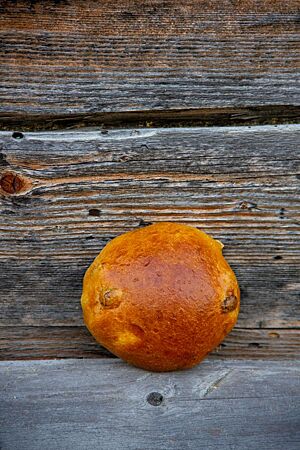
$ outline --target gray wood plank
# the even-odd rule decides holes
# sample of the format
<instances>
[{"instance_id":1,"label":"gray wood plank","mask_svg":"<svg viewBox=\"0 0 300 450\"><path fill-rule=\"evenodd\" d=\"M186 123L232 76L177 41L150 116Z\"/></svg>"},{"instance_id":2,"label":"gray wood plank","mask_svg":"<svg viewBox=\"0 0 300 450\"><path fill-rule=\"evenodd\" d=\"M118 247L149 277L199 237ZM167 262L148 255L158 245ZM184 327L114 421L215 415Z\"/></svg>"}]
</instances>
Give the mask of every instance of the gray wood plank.
<instances>
[{"instance_id":1,"label":"gray wood plank","mask_svg":"<svg viewBox=\"0 0 300 450\"><path fill-rule=\"evenodd\" d=\"M33 326L29 327L21 326L0 326L0 360L20 360L66 358L101 358L114 356L96 342L84 326L71 326L67 327L61 326ZM300 334L299 329L248 329L235 327L222 343L209 355L210 359L248 358L265 359L289 359L296 358L300 359Z\"/></svg>"},{"instance_id":2,"label":"gray wood plank","mask_svg":"<svg viewBox=\"0 0 300 450\"><path fill-rule=\"evenodd\" d=\"M100 448L104 450L133 449L226 449L298 449L300 441L299 362L291 361L282 362L262 361L207 361L192 370L174 373L154 374L131 367L117 360L70 360L66 361L10 362L0 363L1 401L0 417L1 423L0 436L2 450L39 450L43 448L59 450L86 450Z\"/></svg>"},{"instance_id":3,"label":"gray wood plank","mask_svg":"<svg viewBox=\"0 0 300 450\"><path fill-rule=\"evenodd\" d=\"M71 2L37 2L19 0L12 2L1 2L0 27L0 54L1 68L0 111L3 119L14 119L16 113L26 119L30 115L45 115L92 114L104 112L212 108L277 105L299 105L299 75L297 70L299 59L299 34L297 29L299 9L298 0L279 1L271 0L239 2L211 0L177 0L175 4L172 0L137 2L128 0L110 1L75 0Z\"/></svg>"},{"instance_id":4,"label":"gray wood plank","mask_svg":"<svg viewBox=\"0 0 300 450\"><path fill-rule=\"evenodd\" d=\"M0 201L0 274L2 310L0 322L1 326L82 326L80 299L82 277L87 267L109 239L127 230L153 222L166 220L182 222L200 227L225 243L224 254L236 272L242 291L242 302L238 328L297 328L299 324L299 312L296 307L299 294L299 137L300 125L287 126L169 129L116 130L103 134L99 130L89 131L37 133L25 133L23 139L17 139L7 132L1 132L0 139L2 162L0 177L1 192Z\"/></svg>"}]
</instances>

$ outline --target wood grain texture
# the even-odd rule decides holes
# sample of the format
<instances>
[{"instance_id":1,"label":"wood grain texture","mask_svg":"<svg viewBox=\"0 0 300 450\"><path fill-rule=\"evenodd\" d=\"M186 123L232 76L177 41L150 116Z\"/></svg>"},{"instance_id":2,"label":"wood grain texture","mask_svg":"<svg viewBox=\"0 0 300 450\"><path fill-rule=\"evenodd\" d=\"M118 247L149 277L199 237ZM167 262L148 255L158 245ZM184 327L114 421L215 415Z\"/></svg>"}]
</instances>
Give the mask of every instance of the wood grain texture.
<instances>
[{"instance_id":1,"label":"wood grain texture","mask_svg":"<svg viewBox=\"0 0 300 450\"><path fill-rule=\"evenodd\" d=\"M0 263L2 312L0 322L1 326L83 326L79 301L83 275L87 267L105 244L116 235L149 222L176 221L199 227L225 243L224 254L236 273L242 290L241 310L237 328L299 328L297 305L299 294L299 150L298 146L300 126L265 127L117 130L103 134L99 131L36 133L26 133L21 140L5 132L1 133L2 166L1 170Z\"/></svg>"},{"instance_id":2,"label":"wood grain texture","mask_svg":"<svg viewBox=\"0 0 300 450\"><path fill-rule=\"evenodd\" d=\"M120 0L116 2L84 0L43 2L23 1L2 1L0 19L0 53L1 69L0 110L2 118L16 118L16 114L26 118L30 115L50 115L89 114L105 112L237 107L265 105L299 105L299 34L297 29L299 21L299 4L297 0L232 1L204 0L152 1Z\"/></svg>"},{"instance_id":3,"label":"wood grain texture","mask_svg":"<svg viewBox=\"0 0 300 450\"><path fill-rule=\"evenodd\" d=\"M62 327L26 327L22 326L12 327L0 326L0 360L19 360L42 359L71 358L102 358L114 356L96 342L84 326ZM298 329L252 329L234 328L218 348L209 355L207 359L243 359L247 358L258 359L300 359L300 334Z\"/></svg>"},{"instance_id":4,"label":"wood grain texture","mask_svg":"<svg viewBox=\"0 0 300 450\"><path fill-rule=\"evenodd\" d=\"M100 448L104 450L132 449L218 449L282 449L297 450L300 442L299 425L300 401L299 396L300 364L295 362L249 361L205 362L193 370L174 373L154 374L131 367L117 360L63 361L0 363L1 403L0 418L1 422L0 437L3 450L38 450L42 449L86 450Z\"/></svg>"}]
</instances>

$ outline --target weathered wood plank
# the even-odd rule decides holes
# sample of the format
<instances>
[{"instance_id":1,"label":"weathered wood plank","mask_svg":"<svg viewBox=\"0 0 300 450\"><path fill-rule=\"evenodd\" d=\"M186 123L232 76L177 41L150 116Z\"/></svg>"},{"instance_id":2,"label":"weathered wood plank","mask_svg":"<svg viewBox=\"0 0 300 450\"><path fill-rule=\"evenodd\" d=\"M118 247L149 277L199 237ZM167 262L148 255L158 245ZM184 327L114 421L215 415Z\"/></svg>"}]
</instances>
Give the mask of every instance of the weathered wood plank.
<instances>
[{"instance_id":1,"label":"weathered wood plank","mask_svg":"<svg viewBox=\"0 0 300 450\"><path fill-rule=\"evenodd\" d=\"M4 258L5 247L3 247L0 263L1 295L1 309L0 326L53 326L83 325L80 303L83 276L86 269L96 255L97 251L91 248L91 258L73 258L72 255L63 257L53 255L46 256L42 255L51 244L40 240L40 250L31 246L31 242L25 238L28 254L34 251L34 259L26 255L24 247L19 260L16 252L15 258ZM250 255L246 261L242 262L229 255L228 260L236 272L242 291L242 301L239 319L237 327L248 328L256 327L263 328L274 328L278 327L289 328L299 327L298 293L299 289L299 269L296 259L292 264L270 259L261 263L258 255L250 261ZM264 245L256 244L261 251L268 251ZM72 247L72 240L68 240L64 245ZM284 241L277 246L281 248L288 243ZM241 251L247 252L246 242Z\"/></svg>"},{"instance_id":2,"label":"weathered wood plank","mask_svg":"<svg viewBox=\"0 0 300 450\"><path fill-rule=\"evenodd\" d=\"M173 373L155 374L136 369L116 360L60 361L0 363L0 381L3 387L0 392L1 404L1 422L0 437L3 450L73 449L148 449L236 449L298 449L300 440L299 425L300 402L299 395L300 389L299 362L247 361L207 361L191 371Z\"/></svg>"},{"instance_id":3,"label":"weathered wood plank","mask_svg":"<svg viewBox=\"0 0 300 450\"><path fill-rule=\"evenodd\" d=\"M1 2L0 27L0 54L1 68L0 111L3 119L16 118L15 112L26 118L30 115L45 115L92 114L102 112L233 107L268 105L299 105L299 34L297 28L299 17L299 5L297 0L266 0L262 1L250 0L242 2L208 0L164 0L155 0L139 2L130 0L106 1L79 0L58 2L20 1Z\"/></svg>"},{"instance_id":4,"label":"weathered wood plank","mask_svg":"<svg viewBox=\"0 0 300 450\"><path fill-rule=\"evenodd\" d=\"M299 291L299 150L298 146L300 125L275 127L267 126L263 127L119 130L103 134L99 131L38 133L28 133L21 139L12 138L11 133L2 132L0 141L2 156L0 209L0 274L2 311L0 322L1 326L83 326L79 302L82 277L86 268L108 240L120 233L149 222L166 220L182 222L200 227L225 243L224 254L236 272L242 289L242 304L238 328L295 328L299 326L297 306Z\"/></svg>"},{"instance_id":5,"label":"weathered wood plank","mask_svg":"<svg viewBox=\"0 0 300 450\"><path fill-rule=\"evenodd\" d=\"M98 345L84 326L64 327L29 327L15 326L8 327L0 326L0 360L19 360L65 358L95 358L114 357L107 350ZM300 332L296 329L252 329L234 328L221 345L209 355L209 359L231 358L284 359L300 358Z\"/></svg>"}]
</instances>

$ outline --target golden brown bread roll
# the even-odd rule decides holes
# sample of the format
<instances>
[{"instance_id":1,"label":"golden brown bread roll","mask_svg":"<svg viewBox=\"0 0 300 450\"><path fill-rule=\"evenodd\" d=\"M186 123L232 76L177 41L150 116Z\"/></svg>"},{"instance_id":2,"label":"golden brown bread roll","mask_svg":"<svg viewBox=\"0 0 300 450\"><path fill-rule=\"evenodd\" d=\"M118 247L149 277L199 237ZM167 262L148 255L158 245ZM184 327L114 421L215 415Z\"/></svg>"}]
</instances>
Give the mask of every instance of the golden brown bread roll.
<instances>
[{"instance_id":1,"label":"golden brown bread roll","mask_svg":"<svg viewBox=\"0 0 300 450\"><path fill-rule=\"evenodd\" d=\"M96 340L113 353L130 363L142 368L154 371L167 371L192 367L197 364L224 339L236 322L239 309L240 294L236 277L222 255L222 244L198 229L189 226L171 223L160 223L123 234L108 243L88 269L85 275L81 301L86 325Z\"/></svg>"}]
</instances>

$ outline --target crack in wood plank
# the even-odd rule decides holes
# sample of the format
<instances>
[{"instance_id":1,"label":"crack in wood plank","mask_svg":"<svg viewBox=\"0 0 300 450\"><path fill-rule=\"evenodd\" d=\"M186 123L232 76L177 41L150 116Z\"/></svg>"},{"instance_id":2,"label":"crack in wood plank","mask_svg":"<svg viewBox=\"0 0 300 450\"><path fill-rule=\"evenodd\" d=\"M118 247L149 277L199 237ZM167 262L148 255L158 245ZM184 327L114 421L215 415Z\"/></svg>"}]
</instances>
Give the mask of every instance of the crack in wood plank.
<instances>
[{"instance_id":1,"label":"crack in wood plank","mask_svg":"<svg viewBox=\"0 0 300 450\"><path fill-rule=\"evenodd\" d=\"M129 127L140 129L146 127L150 130L158 127L190 127L201 126L205 127L218 126L274 125L298 123L300 118L300 107L296 105L283 105L278 105L226 108L211 108L171 109L161 110L110 112L86 114L87 113L75 114L70 113L65 115L54 114L50 115L44 114L29 114L15 113L11 114L0 112L0 130L18 129L25 131L68 130L77 130L95 127L104 136L111 130L117 127L125 129Z\"/></svg>"},{"instance_id":2,"label":"crack in wood plank","mask_svg":"<svg viewBox=\"0 0 300 450\"><path fill-rule=\"evenodd\" d=\"M219 387L221 383L225 380L232 371L231 369L227 369L229 370L224 370L224 372L215 380L208 386L207 386L202 395L203 395L203 398L207 397L213 390Z\"/></svg>"}]
</instances>

